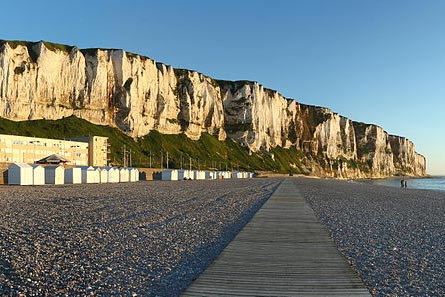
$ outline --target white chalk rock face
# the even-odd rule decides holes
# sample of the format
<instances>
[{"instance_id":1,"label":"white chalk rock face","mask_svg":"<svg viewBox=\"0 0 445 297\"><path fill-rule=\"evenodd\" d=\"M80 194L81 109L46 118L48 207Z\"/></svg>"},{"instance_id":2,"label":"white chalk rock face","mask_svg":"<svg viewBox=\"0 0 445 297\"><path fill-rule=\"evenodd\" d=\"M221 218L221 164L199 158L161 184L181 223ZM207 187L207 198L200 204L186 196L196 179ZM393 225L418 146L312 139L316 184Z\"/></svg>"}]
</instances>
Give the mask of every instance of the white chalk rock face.
<instances>
[{"instance_id":1,"label":"white chalk rock face","mask_svg":"<svg viewBox=\"0 0 445 297\"><path fill-rule=\"evenodd\" d=\"M349 119L342 117L337 114L327 111L329 115L327 119L316 127L314 135L315 142L316 144L314 153L322 154L325 153L327 158L332 159L336 159L342 157L355 160L357 156L356 151L355 132L352 123Z\"/></svg>"},{"instance_id":2,"label":"white chalk rock face","mask_svg":"<svg viewBox=\"0 0 445 297\"><path fill-rule=\"evenodd\" d=\"M426 161L425 157L419 154L415 150L415 144L406 138L392 135L389 135L389 139L392 150L394 154L394 160L396 167L396 173L401 174L424 175L426 166Z\"/></svg>"},{"instance_id":3,"label":"white chalk rock face","mask_svg":"<svg viewBox=\"0 0 445 297\"><path fill-rule=\"evenodd\" d=\"M116 126L127 132L134 137L138 137L148 134L151 130L155 129L165 134L180 133L180 127L176 120L179 110L178 101L174 93L176 86L176 81L172 66L168 67L162 64L158 64L153 60L126 52L121 50L114 50L111 55L115 82L112 85L110 100L112 100L110 105L114 107L114 122Z\"/></svg>"},{"instance_id":4,"label":"white chalk rock face","mask_svg":"<svg viewBox=\"0 0 445 297\"><path fill-rule=\"evenodd\" d=\"M394 156L389 141L388 134L381 127L377 126L354 122L355 129L357 137L358 157L361 162L369 164L373 176L378 177L388 176L395 173L394 161L393 160Z\"/></svg>"},{"instance_id":5,"label":"white chalk rock face","mask_svg":"<svg viewBox=\"0 0 445 297\"><path fill-rule=\"evenodd\" d=\"M203 131L217 135L221 141L225 139L223 107L219 87L212 79L196 72L183 70L176 73L173 67L158 63L148 58L118 50L89 49L80 51L75 47L61 46L43 42L33 43L15 42L3 42L0 51L0 107L2 117L14 120L45 119L53 120L68 116L75 115L96 124L116 126L133 137L143 136L153 129L165 134L176 134L184 132L193 139L198 139Z\"/></svg>"},{"instance_id":6,"label":"white chalk rock face","mask_svg":"<svg viewBox=\"0 0 445 297\"><path fill-rule=\"evenodd\" d=\"M288 121L286 110L287 110L287 100L276 92L264 88L257 83L233 82L223 82L223 96L226 127L226 131L230 137L239 141L243 144L249 147L250 151L257 151L261 149L267 150L271 147L280 146L285 146L286 142L283 138L284 127Z\"/></svg>"},{"instance_id":7,"label":"white chalk rock face","mask_svg":"<svg viewBox=\"0 0 445 297\"><path fill-rule=\"evenodd\" d=\"M56 119L73 114L72 102L76 101L83 94L85 77L84 58L77 48L73 47L62 50L49 50L43 42L28 46L20 44L12 46L5 42L0 49L0 96L1 100L0 107L2 116L11 119L17 120L40 119Z\"/></svg>"},{"instance_id":8,"label":"white chalk rock face","mask_svg":"<svg viewBox=\"0 0 445 297\"><path fill-rule=\"evenodd\" d=\"M154 130L164 134L174 134L185 133L190 139L199 139L204 132L217 136L220 141L229 137L246 147L252 152L267 151L275 147L294 148L302 153L299 157L306 166L313 169L312 174L341 177L387 176L398 174L425 175L426 159L417 153L412 142L402 137L390 136L378 126L354 122L333 112L327 108L305 105L284 97L277 92L266 88L255 82L215 80L195 71L174 68L145 57L117 49L90 49L80 50L75 47L42 42L0 41L0 116L15 121L42 119L54 120L73 115L97 124L113 126L135 138L143 136Z\"/></svg>"},{"instance_id":9,"label":"white chalk rock face","mask_svg":"<svg viewBox=\"0 0 445 297\"><path fill-rule=\"evenodd\" d=\"M224 110L220 87L216 81L197 72L179 69L176 70L177 78L177 95L179 98L179 107L180 111L178 115L178 120L181 124L184 131L187 136L195 140L200 138L202 132L206 132L218 136L220 141L226 139L226 134L224 128Z\"/></svg>"}]
</instances>

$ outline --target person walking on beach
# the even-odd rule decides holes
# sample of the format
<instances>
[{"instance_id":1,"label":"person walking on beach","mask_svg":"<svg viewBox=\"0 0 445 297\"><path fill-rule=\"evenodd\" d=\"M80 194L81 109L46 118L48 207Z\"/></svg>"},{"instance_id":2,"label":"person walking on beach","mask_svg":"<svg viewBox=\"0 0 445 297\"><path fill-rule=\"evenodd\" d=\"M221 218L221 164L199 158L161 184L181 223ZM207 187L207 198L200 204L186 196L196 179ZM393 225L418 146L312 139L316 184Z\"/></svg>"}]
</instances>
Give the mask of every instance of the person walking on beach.
<instances>
[{"instance_id":1,"label":"person walking on beach","mask_svg":"<svg viewBox=\"0 0 445 297\"><path fill-rule=\"evenodd\" d=\"M402 178L401 183L401 188L404 188L405 186L405 182Z\"/></svg>"},{"instance_id":2,"label":"person walking on beach","mask_svg":"<svg viewBox=\"0 0 445 297\"><path fill-rule=\"evenodd\" d=\"M407 188L407 180L404 180L404 188Z\"/></svg>"}]
</instances>

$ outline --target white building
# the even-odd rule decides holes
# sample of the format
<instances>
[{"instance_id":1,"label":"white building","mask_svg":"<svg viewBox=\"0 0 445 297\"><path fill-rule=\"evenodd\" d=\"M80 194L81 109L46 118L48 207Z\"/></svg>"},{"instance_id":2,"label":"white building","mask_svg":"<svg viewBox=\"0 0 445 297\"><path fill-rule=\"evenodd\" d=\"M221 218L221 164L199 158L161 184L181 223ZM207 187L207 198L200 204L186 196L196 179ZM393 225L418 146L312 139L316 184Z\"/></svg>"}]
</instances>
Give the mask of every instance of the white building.
<instances>
[{"instance_id":1,"label":"white building","mask_svg":"<svg viewBox=\"0 0 445 297\"><path fill-rule=\"evenodd\" d=\"M246 177L246 176L244 172L241 172L237 171L232 173L232 178L237 179L247 178Z\"/></svg>"},{"instance_id":2,"label":"white building","mask_svg":"<svg viewBox=\"0 0 445 297\"><path fill-rule=\"evenodd\" d=\"M97 181L100 183L108 183L108 170L104 168L96 168L96 170L98 173L99 180Z\"/></svg>"},{"instance_id":3,"label":"white building","mask_svg":"<svg viewBox=\"0 0 445 297\"><path fill-rule=\"evenodd\" d=\"M120 174L118 169L111 167L107 167L106 169L108 173L108 182L111 183L118 183L120 180Z\"/></svg>"},{"instance_id":4,"label":"white building","mask_svg":"<svg viewBox=\"0 0 445 297\"><path fill-rule=\"evenodd\" d=\"M33 185L44 185L45 183L45 170L43 166L37 165L31 165L31 166L33 170Z\"/></svg>"},{"instance_id":5,"label":"white building","mask_svg":"<svg viewBox=\"0 0 445 297\"><path fill-rule=\"evenodd\" d=\"M8 184L13 185L32 185L33 183L33 169L30 165L23 163L14 163L9 166L8 171Z\"/></svg>"},{"instance_id":6,"label":"white building","mask_svg":"<svg viewBox=\"0 0 445 297\"><path fill-rule=\"evenodd\" d=\"M232 174L231 176L231 172L227 171L218 171L217 173L218 179L226 179L231 178Z\"/></svg>"},{"instance_id":7,"label":"white building","mask_svg":"<svg viewBox=\"0 0 445 297\"><path fill-rule=\"evenodd\" d=\"M45 169L45 184L64 184L64 175L65 168L62 166L46 166Z\"/></svg>"},{"instance_id":8,"label":"white building","mask_svg":"<svg viewBox=\"0 0 445 297\"><path fill-rule=\"evenodd\" d=\"M206 171L205 174L205 178L208 179L217 179L217 172L213 171Z\"/></svg>"},{"instance_id":9,"label":"white building","mask_svg":"<svg viewBox=\"0 0 445 297\"><path fill-rule=\"evenodd\" d=\"M166 169L162 171L161 176L162 180L164 180L173 181L171 180L177 181L179 177L178 172L178 170L172 169Z\"/></svg>"},{"instance_id":10,"label":"white building","mask_svg":"<svg viewBox=\"0 0 445 297\"><path fill-rule=\"evenodd\" d=\"M65 183L68 184L80 184L82 181L82 177L81 168L77 167L73 168L69 168L65 169Z\"/></svg>"},{"instance_id":11,"label":"white building","mask_svg":"<svg viewBox=\"0 0 445 297\"><path fill-rule=\"evenodd\" d=\"M194 170L193 173L193 179L198 180L204 180L205 178L205 171L198 170Z\"/></svg>"},{"instance_id":12,"label":"white building","mask_svg":"<svg viewBox=\"0 0 445 297\"><path fill-rule=\"evenodd\" d=\"M68 140L53 139L12 135L0 134L0 162L13 163L13 162L22 163L27 163L31 164L50 155L57 154L69 160L69 165L76 165L85 166L87 165L102 166L107 166L107 155L109 151L108 137L91 136L75 138Z\"/></svg>"},{"instance_id":13,"label":"white building","mask_svg":"<svg viewBox=\"0 0 445 297\"><path fill-rule=\"evenodd\" d=\"M129 181L131 182L135 182L139 181L139 170L136 168L129 168Z\"/></svg>"},{"instance_id":14,"label":"white building","mask_svg":"<svg viewBox=\"0 0 445 297\"><path fill-rule=\"evenodd\" d=\"M83 142L88 144L88 166L95 166L99 167L108 165L108 159L107 157L109 152L109 148L108 137L96 136L89 136L85 137L80 137L70 138L73 140Z\"/></svg>"},{"instance_id":15,"label":"white building","mask_svg":"<svg viewBox=\"0 0 445 297\"><path fill-rule=\"evenodd\" d=\"M82 168L81 166L82 183L97 183L99 182L99 178L98 173L95 169L94 167L88 166L83 166Z\"/></svg>"},{"instance_id":16,"label":"white building","mask_svg":"<svg viewBox=\"0 0 445 297\"><path fill-rule=\"evenodd\" d=\"M129 182L129 170L126 168L120 168L118 169L119 171L119 181L122 182Z\"/></svg>"},{"instance_id":17,"label":"white building","mask_svg":"<svg viewBox=\"0 0 445 297\"><path fill-rule=\"evenodd\" d=\"M181 169L179 170L178 171L178 180L191 179L193 178L193 171Z\"/></svg>"}]
</instances>

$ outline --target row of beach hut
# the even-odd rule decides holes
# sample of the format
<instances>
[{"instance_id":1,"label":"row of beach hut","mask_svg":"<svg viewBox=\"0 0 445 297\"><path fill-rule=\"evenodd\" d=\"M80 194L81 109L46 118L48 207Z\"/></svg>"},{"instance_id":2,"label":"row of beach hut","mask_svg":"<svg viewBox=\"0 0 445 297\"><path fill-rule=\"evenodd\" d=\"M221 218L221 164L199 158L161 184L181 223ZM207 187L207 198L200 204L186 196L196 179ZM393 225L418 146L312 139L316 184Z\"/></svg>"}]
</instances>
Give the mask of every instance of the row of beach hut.
<instances>
[{"instance_id":1,"label":"row of beach hut","mask_svg":"<svg viewBox=\"0 0 445 297\"><path fill-rule=\"evenodd\" d=\"M139 171L135 168L94 167L88 166L83 166L70 168L66 168L63 166L42 166L34 164L32 165L24 163L12 163L8 169L8 184L13 185L33 185L56 184L70 184L93 183L107 183L130 182L134 182L139 181Z\"/></svg>"},{"instance_id":2,"label":"row of beach hut","mask_svg":"<svg viewBox=\"0 0 445 297\"><path fill-rule=\"evenodd\" d=\"M196 180L219 179L242 178L252 178L254 174L250 172L234 171L236 172L224 171L210 171L194 170L172 169L167 169L162 171L162 180L167 180L171 181L180 180Z\"/></svg>"}]
</instances>

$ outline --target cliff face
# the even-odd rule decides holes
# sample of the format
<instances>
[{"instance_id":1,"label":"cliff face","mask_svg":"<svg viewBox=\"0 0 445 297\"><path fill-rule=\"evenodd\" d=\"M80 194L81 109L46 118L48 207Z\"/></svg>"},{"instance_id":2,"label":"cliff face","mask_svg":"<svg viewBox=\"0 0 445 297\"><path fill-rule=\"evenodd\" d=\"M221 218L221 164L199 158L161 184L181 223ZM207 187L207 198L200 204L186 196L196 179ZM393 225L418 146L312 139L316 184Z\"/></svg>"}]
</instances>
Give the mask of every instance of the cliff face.
<instances>
[{"instance_id":1,"label":"cliff face","mask_svg":"<svg viewBox=\"0 0 445 297\"><path fill-rule=\"evenodd\" d=\"M2 117L15 120L54 119L74 115L97 124L115 126L135 137L142 136L154 129L167 134L184 132L191 138L198 138L202 132L216 133L224 140L223 119L224 115L219 90L212 84L213 80L196 72L188 71L175 71L173 68L144 57L128 53L122 50L113 50L91 49L81 51L75 47L57 47L48 43L1 42L0 51L0 112Z\"/></svg>"},{"instance_id":2,"label":"cliff face","mask_svg":"<svg viewBox=\"0 0 445 297\"><path fill-rule=\"evenodd\" d=\"M0 45L0 116L11 120L54 119L74 115L96 124L115 126L133 137L143 136L153 129L165 134L185 133L191 139L198 139L203 132L215 135L221 140L231 138L245 146L252 152L265 151L278 146L286 148L294 146L305 154L303 162L311 174L341 177L388 176L398 174L425 175L425 158L416 152L413 143L402 137L389 135L378 126L354 122L325 108L305 105L283 97L278 92L267 89L255 82L243 81L218 81L194 71L175 69L145 57L114 49L92 49L80 50L76 48L43 42L34 43L2 41Z\"/></svg>"}]
</instances>

